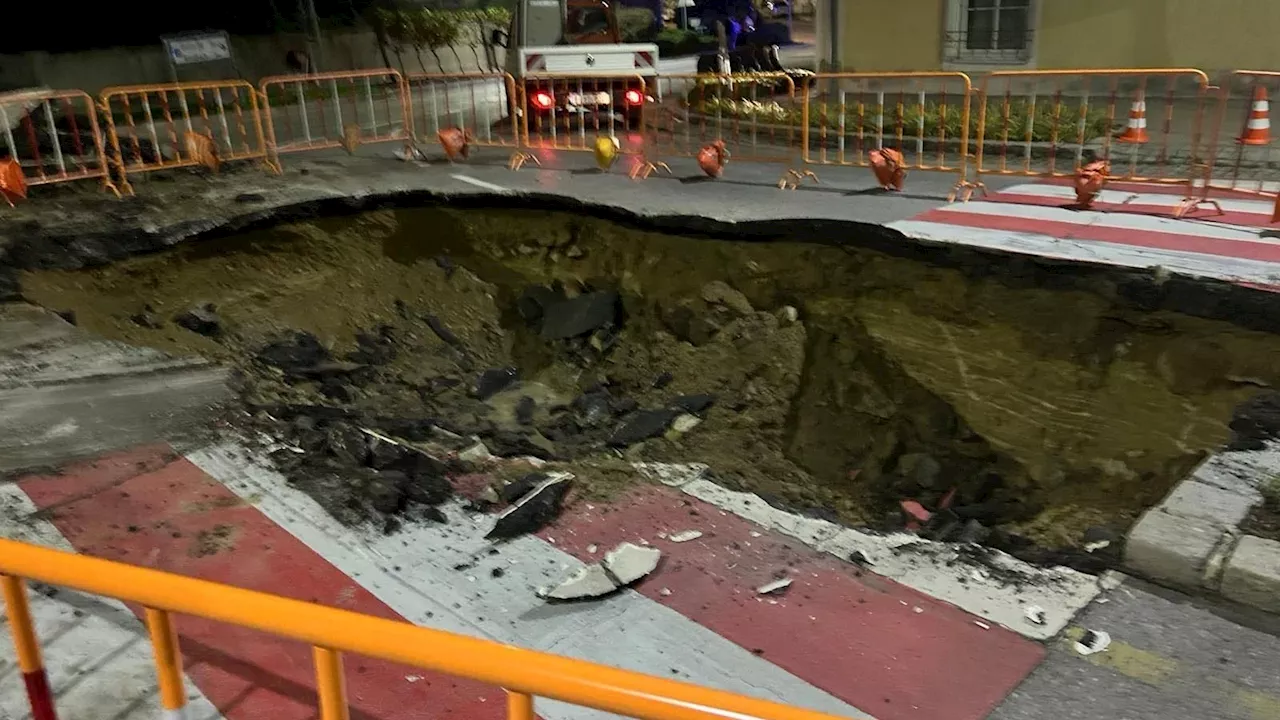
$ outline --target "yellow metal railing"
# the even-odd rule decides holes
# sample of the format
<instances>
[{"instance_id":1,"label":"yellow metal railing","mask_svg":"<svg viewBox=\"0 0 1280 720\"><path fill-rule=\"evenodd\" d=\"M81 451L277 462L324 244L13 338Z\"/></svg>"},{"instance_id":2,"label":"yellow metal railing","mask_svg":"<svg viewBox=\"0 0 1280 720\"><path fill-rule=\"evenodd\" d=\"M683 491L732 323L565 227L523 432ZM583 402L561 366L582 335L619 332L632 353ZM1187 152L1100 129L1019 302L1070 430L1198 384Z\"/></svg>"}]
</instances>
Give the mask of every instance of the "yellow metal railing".
<instances>
[{"instance_id":1,"label":"yellow metal railing","mask_svg":"<svg viewBox=\"0 0 1280 720\"><path fill-rule=\"evenodd\" d=\"M508 695L508 717L512 720L533 720L535 695L644 720L835 720L834 716L689 684L310 603L150 569L0 539L0 576L9 623L32 705L33 720L54 720L53 701L43 669L22 577L143 605L155 656L163 709L176 715L185 701L180 651L171 613L191 614L312 644L317 677L319 716L322 720L345 720L349 715L343 680L341 653L354 653L477 680L505 688Z\"/></svg>"}]
</instances>

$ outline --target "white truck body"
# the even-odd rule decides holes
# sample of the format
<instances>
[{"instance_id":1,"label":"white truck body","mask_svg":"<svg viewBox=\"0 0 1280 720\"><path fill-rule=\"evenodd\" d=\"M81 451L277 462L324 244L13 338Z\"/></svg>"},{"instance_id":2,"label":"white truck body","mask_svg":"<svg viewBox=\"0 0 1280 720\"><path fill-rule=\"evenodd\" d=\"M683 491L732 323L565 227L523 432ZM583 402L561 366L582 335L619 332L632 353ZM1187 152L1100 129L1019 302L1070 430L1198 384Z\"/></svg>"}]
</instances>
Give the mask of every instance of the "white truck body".
<instances>
[{"instance_id":1,"label":"white truck body","mask_svg":"<svg viewBox=\"0 0 1280 720\"><path fill-rule=\"evenodd\" d=\"M560 45L529 47L520 47L518 51L519 63L514 74L517 78L530 75L555 74L616 76L637 75L648 77L657 74L658 49L656 44L626 44Z\"/></svg>"}]
</instances>

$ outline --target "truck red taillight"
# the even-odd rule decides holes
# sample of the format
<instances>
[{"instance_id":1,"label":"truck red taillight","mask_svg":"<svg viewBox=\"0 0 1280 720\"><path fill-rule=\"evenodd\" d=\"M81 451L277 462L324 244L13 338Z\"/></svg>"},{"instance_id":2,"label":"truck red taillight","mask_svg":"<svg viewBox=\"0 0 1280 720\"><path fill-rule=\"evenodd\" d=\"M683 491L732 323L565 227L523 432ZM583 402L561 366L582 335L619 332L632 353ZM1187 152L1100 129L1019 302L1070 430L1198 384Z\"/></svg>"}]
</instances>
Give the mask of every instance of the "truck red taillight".
<instances>
[{"instance_id":1,"label":"truck red taillight","mask_svg":"<svg viewBox=\"0 0 1280 720\"><path fill-rule=\"evenodd\" d=\"M543 110L550 110L554 105L554 97L549 91L543 90L536 90L529 96L534 107Z\"/></svg>"},{"instance_id":2,"label":"truck red taillight","mask_svg":"<svg viewBox=\"0 0 1280 720\"><path fill-rule=\"evenodd\" d=\"M644 101L644 95L638 90L632 89L625 92L624 97L626 104L630 106L634 106L642 104Z\"/></svg>"}]
</instances>

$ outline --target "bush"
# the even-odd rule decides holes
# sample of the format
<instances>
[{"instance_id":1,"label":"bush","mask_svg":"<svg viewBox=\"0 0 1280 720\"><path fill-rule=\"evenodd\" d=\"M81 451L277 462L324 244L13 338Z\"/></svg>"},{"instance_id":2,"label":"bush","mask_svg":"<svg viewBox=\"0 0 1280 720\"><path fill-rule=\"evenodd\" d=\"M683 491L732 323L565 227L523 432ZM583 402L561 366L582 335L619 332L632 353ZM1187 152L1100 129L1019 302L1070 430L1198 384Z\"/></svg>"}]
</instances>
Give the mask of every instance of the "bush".
<instances>
[{"instance_id":1,"label":"bush","mask_svg":"<svg viewBox=\"0 0 1280 720\"><path fill-rule=\"evenodd\" d=\"M707 51L714 51L717 47L717 42L715 38L700 34L695 31L675 28L668 28L657 34L654 42L658 45L660 57L676 57L697 54Z\"/></svg>"},{"instance_id":2,"label":"bush","mask_svg":"<svg viewBox=\"0 0 1280 720\"><path fill-rule=\"evenodd\" d=\"M938 139L943 132L947 138L958 138L962 132L960 105L927 102L922 109L917 102L904 105L900 114L896 105L887 98L883 109L876 107L873 100L863 106L861 113L851 99L844 109L844 133L855 134L861 129L864 133L875 134L882 115L885 136L896 135L900 129L905 138L921 136L922 113L924 139ZM1029 103L1016 101L1009 104L1007 120L1003 102L989 106L985 121L985 139L988 143L1004 140L1007 131L1008 142L1026 141L1029 120L1032 142L1045 143L1053 141L1054 118L1052 105L1038 104L1032 116ZM701 112L778 124L800 125L801 120L800 104L781 105L760 92L755 99L729 99L708 90L703 99L692 104L701 104ZM810 127L836 130L840 129L840 108L838 104L829 104L824 109L820 100L813 100L810 106ZM1064 109L1057 122L1058 134L1056 141L1061 144L1076 143L1080 136L1078 108ZM1109 128L1106 110L1091 109L1085 117L1083 139L1087 143L1119 128ZM970 139L977 139L979 106L971 108Z\"/></svg>"},{"instance_id":3,"label":"bush","mask_svg":"<svg viewBox=\"0 0 1280 720\"><path fill-rule=\"evenodd\" d=\"M655 35L656 18L651 10L644 8L624 8L618 9L617 14L620 34L623 42L649 42Z\"/></svg>"}]
</instances>

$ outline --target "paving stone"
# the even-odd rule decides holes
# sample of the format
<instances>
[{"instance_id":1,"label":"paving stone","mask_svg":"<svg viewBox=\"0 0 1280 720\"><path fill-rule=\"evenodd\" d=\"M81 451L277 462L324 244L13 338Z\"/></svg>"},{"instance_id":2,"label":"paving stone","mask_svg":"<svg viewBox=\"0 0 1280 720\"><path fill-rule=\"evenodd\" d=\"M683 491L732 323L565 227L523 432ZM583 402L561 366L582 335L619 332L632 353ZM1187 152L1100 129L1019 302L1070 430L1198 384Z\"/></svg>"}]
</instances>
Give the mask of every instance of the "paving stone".
<instances>
[{"instance_id":1,"label":"paving stone","mask_svg":"<svg viewBox=\"0 0 1280 720\"><path fill-rule=\"evenodd\" d=\"M1198 587L1202 585L1207 564L1224 533L1222 526L1213 522L1169 514L1158 509L1146 512L1129 534L1125 551L1125 564L1129 569L1153 579L1185 587Z\"/></svg>"},{"instance_id":2,"label":"paving stone","mask_svg":"<svg viewBox=\"0 0 1280 720\"><path fill-rule=\"evenodd\" d=\"M1280 542L1253 536L1244 536L1227 562L1222 585L1222 594L1230 599L1273 613L1280 613Z\"/></svg>"},{"instance_id":3,"label":"paving stone","mask_svg":"<svg viewBox=\"0 0 1280 720\"><path fill-rule=\"evenodd\" d=\"M1253 497L1190 479L1180 483L1159 507L1169 514L1216 523L1229 528L1234 528L1242 522L1257 499Z\"/></svg>"},{"instance_id":4,"label":"paving stone","mask_svg":"<svg viewBox=\"0 0 1280 720\"><path fill-rule=\"evenodd\" d=\"M1280 473L1280 446L1272 443L1266 449L1250 451L1225 451L1214 454L1194 470L1191 476L1196 481L1250 497L1256 502L1258 498L1257 488L1263 481Z\"/></svg>"}]
</instances>

